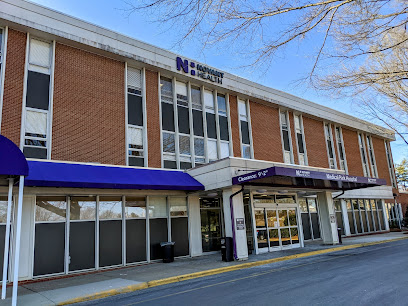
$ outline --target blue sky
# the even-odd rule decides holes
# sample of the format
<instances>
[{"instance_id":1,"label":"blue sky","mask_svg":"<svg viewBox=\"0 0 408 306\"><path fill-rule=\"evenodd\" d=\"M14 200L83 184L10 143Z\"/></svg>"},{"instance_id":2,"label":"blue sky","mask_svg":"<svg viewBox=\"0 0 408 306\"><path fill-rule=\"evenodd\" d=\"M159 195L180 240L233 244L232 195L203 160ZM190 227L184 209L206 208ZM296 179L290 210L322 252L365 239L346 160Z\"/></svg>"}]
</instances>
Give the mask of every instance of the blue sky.
<instances>
[{"instance_id":1,"label":"blue sky","mask_svg":"<svg viewBox=\"0 0 408 306\"><path fill-rule=\"evenodd\" d=\"M247 63L236 55L230 54L226 50L213 48L203 50L201 46L193 40L180 47L174 45L178 38L177 31L170 30L157 23L152 22L146 14L135 13L128 17L123 10L126 6L124 2L120 0L31 0L31 1L79 18L95 24L121 33L162 48L167 49L207 64L273 88L284 91L343 112L363 118L358 112L358 108L351 102L347 100L340 100L331 98L313 89L309 88L304 84L298 85L297 81L308 73L313 63L313 59L310 55L314 42L310 41L299 46L291 46L285 49L285 53L277 56L270 64L270 68L266 73L252 70L247 68L239 68ZM404 157L408 157L407 147L400 139L392 143L393 154L395 162L400 162Z\"/></svg>"}]
</instances>

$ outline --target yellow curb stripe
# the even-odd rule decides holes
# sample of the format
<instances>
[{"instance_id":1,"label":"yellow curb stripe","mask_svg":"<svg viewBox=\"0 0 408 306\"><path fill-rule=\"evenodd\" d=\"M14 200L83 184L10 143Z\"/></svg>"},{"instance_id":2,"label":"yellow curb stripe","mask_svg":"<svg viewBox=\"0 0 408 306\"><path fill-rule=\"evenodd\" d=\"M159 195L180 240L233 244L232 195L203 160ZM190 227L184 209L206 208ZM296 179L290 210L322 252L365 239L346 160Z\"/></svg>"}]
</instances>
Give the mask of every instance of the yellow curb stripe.
<instances>
[{"instance_id":1,"label":"yellow curb stripe","mask_svg":"<svg viewBox=\"0 0 408 306\"><path fill-rule=\"evenodd\" d=\"M244 269L278 262L307 257L345 250L363 247L398 241L401 240L408 239L408 237L401 237L401 238L356 244L325 249L297 254L287 256L264 260L240 264L197 272L151 281L103 291L93 294L75 298L56 304L59 305L66 305L99 299L125 293L128 293L148 288L164 285L207 276Z\"/></svg>"}]
</instances>

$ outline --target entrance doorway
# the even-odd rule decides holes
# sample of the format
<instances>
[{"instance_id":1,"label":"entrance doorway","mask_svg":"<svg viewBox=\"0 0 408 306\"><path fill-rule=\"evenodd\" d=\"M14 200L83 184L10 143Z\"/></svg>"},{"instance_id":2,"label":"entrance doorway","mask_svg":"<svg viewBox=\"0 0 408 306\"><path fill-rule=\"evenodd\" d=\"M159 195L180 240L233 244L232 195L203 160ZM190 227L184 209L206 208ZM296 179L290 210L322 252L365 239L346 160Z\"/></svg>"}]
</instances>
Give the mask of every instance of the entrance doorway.
<instances>
[{"instance_id":1,"label":"entrance doorway","mask_svg":"<svg viewBox=\"0 0 408 306\"><path fill-rule=\"evenodd\" d=\"M300 247L298 218L297 207L280 207L277 206L272 208L255 208L254 210L256 227L256 235L258 251L263 252L286 249L291 248Z\"/></svg>"},{"instance_id":2,"label":"entrance doorway","mask_svg":"<svg viewBox=\"0 0 408 306\"><path fill-rule=\"evenodd\" d=\"M221 203L219 198L201 198L200 201L201 230L202 240L202 246L203 252L218 251L222 248L220 242L223 233Z\"/></svg>"}]
</instances>

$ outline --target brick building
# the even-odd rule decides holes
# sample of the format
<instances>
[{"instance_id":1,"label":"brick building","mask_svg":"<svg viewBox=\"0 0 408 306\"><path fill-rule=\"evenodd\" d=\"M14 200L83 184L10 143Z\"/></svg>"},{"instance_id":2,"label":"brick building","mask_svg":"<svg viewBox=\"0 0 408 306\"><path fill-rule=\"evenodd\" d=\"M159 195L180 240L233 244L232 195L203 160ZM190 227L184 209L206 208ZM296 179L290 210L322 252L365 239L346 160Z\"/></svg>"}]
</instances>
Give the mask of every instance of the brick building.
<instances>
[{"instance_id":1,"label":"brick building","mask_svg":"<svg viewBox=\"0 0 408 306\"><path fill-rule=\"evenodd\" d=\"M393 201L396 186L390 144L395 138L393 132L360 119L218 70L198 62L38 5L20 0L0 0L0 44L1 48L0 95L0 133L21 149L27 159L30 172L25 181L22 215L20 278L25 279L153 261L160 258L160 241L175 241L175 256L199 256L206 252L220 251L220 237L233 237L235 259L246 259L249 253L259 253L303 246L305 240L319 239L328 244L338 244L337 228L341 227L346 236L389 230L384 201ZM0 204L7 208L7 186L0 186ZM0 235L4 236L6 224L0 223Z\"/></svg>"}]
</instances>

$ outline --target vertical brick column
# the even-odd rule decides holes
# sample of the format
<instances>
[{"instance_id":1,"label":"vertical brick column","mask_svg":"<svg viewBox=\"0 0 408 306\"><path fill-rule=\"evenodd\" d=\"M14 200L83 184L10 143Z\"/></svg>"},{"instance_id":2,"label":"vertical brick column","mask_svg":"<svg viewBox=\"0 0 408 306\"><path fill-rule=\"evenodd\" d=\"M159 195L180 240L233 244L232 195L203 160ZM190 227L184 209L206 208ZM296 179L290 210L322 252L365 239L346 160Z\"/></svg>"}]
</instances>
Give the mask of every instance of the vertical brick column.
<instances>
[{"instance_id":1,"label":"vertical brick column","mask_svg":"<svg viewBox=\"0 0 408 306\"><path fill-rule=\"evenodd\" d=\"M304 131L305 135L305 140L307 148L308 162L309 166L329 168L329 164L327 150L326 142L325 138L323 122L303 116Z\"/></svg>"},{"instance_id":2,"label":"vertical brick column","mask_svg":"<svg viewBox=\"0 0 408 306\"><path fill-rule=\"evenodd\" d=\"M295 164L299 164L298 155L298 151L296 135L295 127L294 122L294 116L293 112L288 112L289 119L290 125L291 134L292 146L293 155Z\"/></svg>"},{"instance_id":3,"label":"vertical brick column","mask_svg":"<svg viewBox=\"0 0 408 306\"><path fill-rule=\"evenodd\" d=\"M24 83L25 57L27 34L25 33L9 29L8 33L7 52L5 71L3 103L1 129L1 134L13 141L18 146L20 146L20 135L21 125L22 107Z\"/></svg>"},{"instance_id":4,"label":"vertical brick column","mask_svg":"<svg viewBox=\"0 0 408 306\"><path fill-rule=\"evenodd\" d=\"M125 67L124 63L58 43L56 47L55 61L52 140L52 159L80 162L95 162L105 164L126 165L125 119L125 89L124 79Z\"/></svg>"},{"instance_id":5,"label":"vertical brick column","mask_svg":"<svg viewBox=\"0 0 408 306\"><path fill-rule=\"evenodd\" d=\"M281 139L279 119L279 111L277 108L250 101L251 118L253 139L254 155L255 159L268 161L283 162L282 142Z\"/></svg>"},{"instance_id":6,"label":"vertical brick column","mask_svg":"<svg viewBox=\"0 0 408 306\"><path fill-rule=\"evenodd\" d=\"M350 175L363 176L363 170L360 151L358 140L358 136L357 132L349 129L343 128L342 130L347 162L349 173Z\"/></svg>"},{"instance_id":7,"label":"vertical brick column","mask_svg":"<svg viewBox=\"0 0 408 306\"><path fill-rule=\"evenodd\" d=\"M391 186L391 181L390 176L387 159L385 148L385 144L383 139L376 137L373 136L372 139L373 147L376 163L378 173L378 177L386 180L387 184L387 185Z\"/></svg>"},{"instance_id":8,"label":"vertical brick column","mask_svg":"<svg viewBox=\"0 0 408 306\"><path fill-rule=\"evenodd\" d=\"M237 96L234 96L230 95L229 98L230 116L231 124L231 128L233 147L233 156L236 157L241 157L241 146L239 132L239 127L240 129L239 122L238 105Z\"/></svg>"},{"instance_id":9,"label":"vertical brick column","mask_svg":"<svg viewBox=\"0 0 408 306\"><path fill-rule=\"evenodd\" d=\"M160 117L159 100L158 73L152 71L146 70L146 105L148 145L148 163L149 167L161 168L161 151L160 138L161 140L160 122L161 118Z\"/></svg>"}]
</instances>

